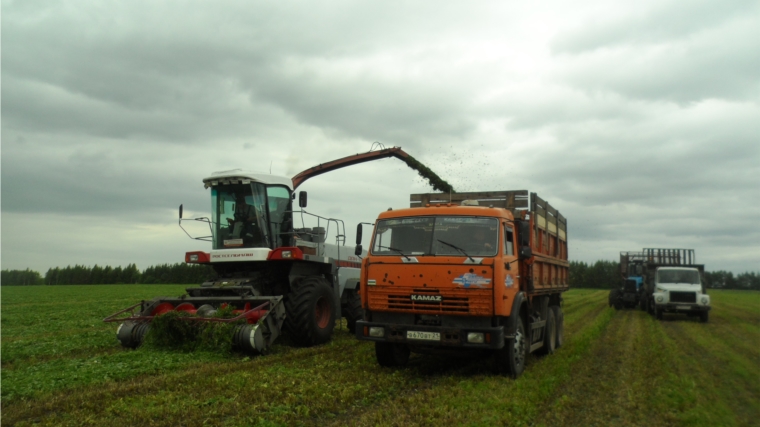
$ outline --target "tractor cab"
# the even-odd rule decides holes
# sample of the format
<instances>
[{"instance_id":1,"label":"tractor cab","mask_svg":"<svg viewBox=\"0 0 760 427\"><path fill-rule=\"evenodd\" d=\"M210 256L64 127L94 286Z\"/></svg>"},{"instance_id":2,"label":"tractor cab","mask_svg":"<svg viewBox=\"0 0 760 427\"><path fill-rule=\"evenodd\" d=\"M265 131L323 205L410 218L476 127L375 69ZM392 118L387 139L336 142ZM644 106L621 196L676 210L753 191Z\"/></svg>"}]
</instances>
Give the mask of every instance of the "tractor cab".
<instances>
[{"instance_id":1,"label":"tractor cab","mask_svg":"<svg viewBox=\"0 0 760 427\"><path fill-rule=\"evenodd\" d=\"M250 173L239 170L217 172L204 180L205 186L211 190L211 237L213 250L245 248L265 248L274 249L284 246L289 246L292 235L292 192L290 179L276 176Z\"/></svg>"}]
</instances>

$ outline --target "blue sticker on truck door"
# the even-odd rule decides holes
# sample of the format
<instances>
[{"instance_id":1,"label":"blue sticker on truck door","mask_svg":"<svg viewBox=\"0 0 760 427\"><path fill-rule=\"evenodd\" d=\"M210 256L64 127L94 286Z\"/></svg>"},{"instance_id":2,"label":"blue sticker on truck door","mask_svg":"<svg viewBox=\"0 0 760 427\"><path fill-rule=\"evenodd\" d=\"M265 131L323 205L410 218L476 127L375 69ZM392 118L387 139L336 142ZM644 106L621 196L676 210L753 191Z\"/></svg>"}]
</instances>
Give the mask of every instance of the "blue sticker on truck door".
<instances>
[{"instance_id":1,"label":"blue sticker on truck door","mask_svg":"<svg viewBox=\"0 0 760 427\"><path fill-rule=\"evenodd\" d=\"M511 274L507 274L505 280L505 286L506 288L510 288L513 286L514 282L514 280Z\"/></svg>"},{"instance_id":2,"label":"blue sticker on truck door","mask_svg":"<svg viewBox=\"0 0 760 427\"><path fill-rule=\"evenodd\" d=\"M490 284L491 280L485 277L472 273L465 273L460 276L454 279L452 283L465 287L463 288L468 288L472 286L482 287Z\"/></svg>"}]
</instances>

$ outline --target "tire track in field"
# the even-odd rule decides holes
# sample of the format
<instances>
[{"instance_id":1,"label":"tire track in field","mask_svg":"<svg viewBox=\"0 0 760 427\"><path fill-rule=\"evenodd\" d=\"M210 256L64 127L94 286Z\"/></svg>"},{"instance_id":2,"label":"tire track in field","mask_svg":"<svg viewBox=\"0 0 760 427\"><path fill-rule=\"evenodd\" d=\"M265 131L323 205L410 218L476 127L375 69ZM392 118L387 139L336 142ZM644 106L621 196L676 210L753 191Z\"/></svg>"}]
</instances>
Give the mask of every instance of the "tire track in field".
<instances>
[{"instance_id":1,"label":"tire track in field","mask_svg":"<svg viewBox=\"0 0 760 427\"><path fill-rule=\"evenodd\" d=\"M612 425L629 426L646 425L650 426L667 425L660 420L647 418L647 389L654 387L658 374L646 357L646 350L651 344L647 330L648 315L639 311L626 310L617 312L605 331L593 345L591 352L576 367L573 374L574 380L565 384L556 391L554 407L535 420L542 425L561 426L603 426Z\"/></svg>"},{"instance_id":2,"label":"tire track in field","mask_svg":"<svg viewBox=\"0 0 760 427\"><path fill-rule=\"evenodd\" d=\"M736 341L741 342L741 338L731 334L730 328L709 328L710 324L696 324L692 322L666 321L662 323L666 333L678 346L689 363L690 369L696 371L700 379L699 393L705 395L705 401L721 403L729 408L739 425L746 426L754 425L760 417L760 350L755 342L754 352L736 352Z\"/></svg>"},{"instance_id":3,"label":"tire track in field","mask_svg":"<svg viewBox=\"0 0 760 427\"><path fill-rule=\"evenodd\" d=\"M301 349L289 347L279 346L273 354L257 357L250 362L242 363L236 360L221 364L200 363L183 367L181 371L174 371L164 374L143 375L125 380L81 387L65 389L45 396L40 396L28 401L14 401L3 404L3 424L13 424L24 419L36 419L68 413L86 413L90 418L95 414L102 414L106 406L102 402L104 397L110 400L153 394L172 389L183 383L192 383L201 371L203 376L218 376L232 373L263 369L285 365L302 363L314 357L314 353L325 350L319 347ZM345 348L335 349L344 353Z\"/></svg>"},{"instance_id":4,"label":"tire track in field","mask_svg":"<svg viewBox=\"0 0 760 427\"><path fill-rule=\"evenodd\" d=\"M377 402L370 406L358 406L333 418L325 420L323 416L311 423L326 426L357 425L438 425L450 423L470 423L465 414L458 414L454 403L449 401L450 396L460 395L462 386L492 393L516 393L522 386L510 378L493 374L491 367L493 360L489 358L473 359L459 368L444 372L444 376L433 380L420 387L408 390ZM575 316L565 317L566 347L573 341L575 335L591 326L607 308L604 304L585 304L573 312ZM542 365L553 357L562 357L557 355L543 357L532 355L527 360L525 376L535 376L538 383L548 375ZM422 355L419 362L429 363L440 358ZM389 420L389 413L398 418ZM494 408L483 408L486 413ZM494 419L493 424L502 424ZM505 414L498 414L500 420ZM477 417L484 413L476 413Z\"/></svg>"}]
</instances>

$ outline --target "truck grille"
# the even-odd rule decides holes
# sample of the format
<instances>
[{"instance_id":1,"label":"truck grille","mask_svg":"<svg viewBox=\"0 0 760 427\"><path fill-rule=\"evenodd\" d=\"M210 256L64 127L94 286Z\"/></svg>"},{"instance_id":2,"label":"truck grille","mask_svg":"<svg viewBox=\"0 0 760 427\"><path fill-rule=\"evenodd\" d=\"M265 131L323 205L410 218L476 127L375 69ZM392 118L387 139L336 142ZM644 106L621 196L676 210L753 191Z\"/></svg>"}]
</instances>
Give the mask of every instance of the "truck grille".
<instances>
[{"instance_id":1,"label":"truck grille","mask_svg":"<svg viewBox=\"0 0 760 427\"><path fill-rule=\"evenodd\" d=\"M369 306L370 310L402 312L412 312L420 314L487 315L492 315L492 293L491 289L481 290L467 290L461 289L440 291L427 289L369 288ZM441 295L441 301L413 301L411 295Z\"/></svg>"},{"instance_id":2,"label":"truck grille","mask_svg":"<svg viewBox=\"0 0 760 427\"><path fill-rule=\"evenodd\" d=\"M670 292L670 301L677 303L696 303L696 293L692 292Z\"/></svg>"}]
</instances>

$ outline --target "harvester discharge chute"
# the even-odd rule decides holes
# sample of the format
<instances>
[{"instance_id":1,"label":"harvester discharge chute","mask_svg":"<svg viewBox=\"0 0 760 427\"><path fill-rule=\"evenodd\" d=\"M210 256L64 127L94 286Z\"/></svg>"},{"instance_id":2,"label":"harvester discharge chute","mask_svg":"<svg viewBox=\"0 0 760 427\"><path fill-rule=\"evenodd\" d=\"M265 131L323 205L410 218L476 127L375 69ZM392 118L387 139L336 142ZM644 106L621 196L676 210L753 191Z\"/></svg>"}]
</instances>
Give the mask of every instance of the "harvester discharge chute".
<instances>
[{"instance_id":1,"label":"harvester discharge chute","mask_svg":"<svg viewBox=\"0 0 760 427\"><path fill-rule=\"evenodd\" d=\"M206 223L211 231L209 236L192 238L211 242L211 252L188 252L185 257L186 263L210 265L217 276L198 287L186 289L186 294L179 297L158 297L149 301L143 301L105 318L104 322L121 322L116 335L124 347L135 348L141 345L155 318L173 312L180 321L205 323L218 322L232 324L232 347L245 352L258 353L264 352L285 329L295 345L308 346L324 343L330 339L336 320L344 316L351 333L363 315L359 293L360 257L345 245L345 227L342 220L317 216L304 211L307 201L306 192L300 192L298 204L302 210L293 210L296 188L309 178L347 166L393 156L405 161L414 160L398 147L349 156L310 168L291 178L234 170L215 173L203 180L204 186L211 191L212 211L210 218L184 219ZM305 227L305 217L316 223L317 227ZM328 235L335 235L335 243L325 242ZM301 228L294 227L294 219L300 217ZM183 220L180 206L180 228ZM223 310L227 316L218 316Z\"/></svg>"}]
</instances>

